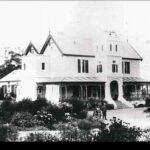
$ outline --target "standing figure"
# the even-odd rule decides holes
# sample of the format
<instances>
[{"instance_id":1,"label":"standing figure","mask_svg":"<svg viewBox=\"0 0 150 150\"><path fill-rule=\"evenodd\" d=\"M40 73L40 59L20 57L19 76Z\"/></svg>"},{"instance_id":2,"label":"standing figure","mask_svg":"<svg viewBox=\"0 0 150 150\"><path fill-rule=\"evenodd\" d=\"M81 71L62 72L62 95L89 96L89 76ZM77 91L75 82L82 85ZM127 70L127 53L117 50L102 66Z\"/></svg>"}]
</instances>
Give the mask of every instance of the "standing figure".
<instances>
[{"instance_id":1,"label":"standing figure","mask_svg":"<svg viewBox=\"0 0 150 150\"><path fill-rule=\"evenodd\" d=\"M107 108L106 103L104 103L101 109L102 109L102 111L103 119L107 120Z\"/></svg>"}]
</instances>

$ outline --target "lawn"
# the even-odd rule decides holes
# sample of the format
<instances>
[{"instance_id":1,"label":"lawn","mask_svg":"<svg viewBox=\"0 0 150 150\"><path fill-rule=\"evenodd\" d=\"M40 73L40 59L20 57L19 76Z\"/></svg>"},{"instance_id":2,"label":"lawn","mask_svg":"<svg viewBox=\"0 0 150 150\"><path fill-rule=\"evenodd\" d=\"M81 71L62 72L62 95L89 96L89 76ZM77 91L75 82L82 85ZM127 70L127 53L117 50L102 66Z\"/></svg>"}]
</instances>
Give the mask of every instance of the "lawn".
<instances>
[{"instance_id":1,"label":"lawn","mask_svg":"<svg viewBox=\"0 0 150 150\"><path fill-rule=\"evenodd\" d=\"M130 109L132 108L126 109L122 109L112 110L108 110L107 115L107 121L106 121L107 123L109 119L110 120L112 117L116 117L126 122L130 123L130 125L142 128L142 129L146 128L150 128L150 115L148 113L144 113L144 111L146 108L147 107L143 107L141 108L136 108Z\"/></svg>"}]
</instances>

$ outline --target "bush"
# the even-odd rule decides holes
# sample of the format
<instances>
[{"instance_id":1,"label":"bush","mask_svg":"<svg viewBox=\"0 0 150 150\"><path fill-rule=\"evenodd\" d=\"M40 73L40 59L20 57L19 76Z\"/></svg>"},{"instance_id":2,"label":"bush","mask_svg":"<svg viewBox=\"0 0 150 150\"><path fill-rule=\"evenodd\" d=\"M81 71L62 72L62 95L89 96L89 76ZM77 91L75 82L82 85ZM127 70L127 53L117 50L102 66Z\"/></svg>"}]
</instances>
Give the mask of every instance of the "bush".
<instances>
[{"instance_id":1,"label":"bush","mask_svg":"<svg viewBox=\"0 0 150 150\"><path fill-rule=\"evenodd\" d=\"M112 104L108 104L106 105L107 109L107 110L111 110L114 109L114 105Z\"/></svg>"},{"instance_id":2,"label":"bush","mask_svg":"<svg viewBox=\"0 0 150 150\"><path fill-rule=\"evenodd\" d=\"M57 120L55 121L65 121L65 113L63 109L63 108L56 106L58 105L49 104L48 106L43 109L44 110L49 113L53 115L52 116Z\"/></svg>"},{"instance_id":3,"label":"bush","mask_svg":"<svg viewBox=\"0 0 150 150\"><path fill-rule=\"evenodd\" d=\"M52 114L49 113L45 111L37 111L37 114L35 116L36 119L39 123L39 125L42 125L50 127L53 123L55 123L56 120L55 119Z\"/></svg>"},{"instance_id":4,"label":"bush","mask_svg":"<svg viewBox=\"0 0 150 150\"><path fill-rule=\"evenodd\" d=\"M49 105L46 99L44 98L38 98L37 100L33 101L34 105L34 113L41 110L44 106L45 107Z\"/></svg>"},{"instance_id":5,"label":"bush","mask_svg":"<svg viewBox=\"0 0 150 150\"><path fill-rule=\"evenodd\" d=\"M72 109L73 113L79 113L85 109L86 109L86 106L85 101L80 100L73 98L74 99L70 99L69 102L71 105L72 103Z\"/></svg>"},{"instance_id":6,"label":"bush","mask_svg":"<svg viewBox=\"0 0 150 150\"><path fill-rule=\"evenodd\" d=\"M146 104L145 105L146 107L150 107L150 99L148 97L146 100Z\"/></svg>"},{"instance_id":7,"label":"bush","mask_svg":"<svg viewBox=\"0 0 150 150\"><path fill-rule=\"evenodd\" d=\"M17 139L17 131L15 130L10 126L8 126L0 125L0 140L1 142L14 141Z\"/></svg>"},{"instance_id":8,"label":"bush","mask_svg":"<svg viewBox=\"0 0 150 150\"><path fill-rule=\"evenodd\" d=\"M33 100L32 102L31 99L24 99L21 101L17 102L17 104L16 108L17 106L16 111L21 112L28 112L33 114L35 110L34 111L35 108Z\"/></svg>"},{"instance_id":9,"label":"bush","mask_svg":"<svg viewBox=\"0 0 150 150\"><path fill-rule=\"evenodd\" d=\"M149 107L145 110L143 111L146 113L150 113L150 107Z\"/></svg>"},{"instance_id":10,"label":"bush","mask_svg":"<svg viewBox=\"0 0 150 150\"><path fill-rule=\"evenodd\" d=\"M98 107L99 101L93 98L90 98L88 101L88 109L91 110L96 109L94 108Z\"/></svg>"},{"instance_id":11,"label":"bush","mask_svg":"<svg viewBox=\"0 0 150 150\"><path fill-rule=\"evenodd\" d=\"M91 128L91 122L85 119L83 120L81 120L78 124L78 128L82 130L90 130Z\"/></svg>"},{"instance_id":12,"label":"bush","mask_svg":"<svg viewBox=\"0 0 150 150\"><path fill-rule=\"evenodd\" d=\"M133 142L137 141L137 138L141 136L141 129L139 128L134 127L130 127L128 123L121 121L123 120L117 119L114 117L111 121L111 123L108 128L105 128L99 132L98 136L95 139L95 141L106 142Z\"/></svg>"},{"instance_id":13,"label":"bush","mask_svg":"<svg viewBox=\"0 0 150 150\"><path fill-rule=\"evenodd\" d=\"M12 116L16 110L16 103L9 100L6 100L2 102L0 109L0 120L4 122L2 123L9 123L11 120Z\"/></svg>"},{"instance_id":14,"label":"bush","mask_svg":"<svg viewBox=\"0 0 150 150\"><path fill-rule=\"evenodd\" d=\"M59 138L58 138L55 136L49 135L51 134L48 135L44 133L31 133L25 140L25 142L59 142Z\"/></svg>"},{"instance_id":15,"label":"bush","mask_svg":"<svg viewBox=\"0 0 150 150\"><path fill-rule=\"evenodd\" d=\"M85 119L87 116L87 112L88 111L84 110L82 111L77 114L75 113L73 116L76 118L81 119Z\"/></svg>"},{"instance_id":16,"label":"bush","mask_svg":"<svg viewBox=\"0 0 150 150\"><path fill-rule=\"evenodd\" d=\"M12 124L19 127L25 127L29 128L30 127L34 127L37 123L37 122L32 114L31 114L27 112L18 112L14 114L11 121Z\"/></svg>"}]
</instances>

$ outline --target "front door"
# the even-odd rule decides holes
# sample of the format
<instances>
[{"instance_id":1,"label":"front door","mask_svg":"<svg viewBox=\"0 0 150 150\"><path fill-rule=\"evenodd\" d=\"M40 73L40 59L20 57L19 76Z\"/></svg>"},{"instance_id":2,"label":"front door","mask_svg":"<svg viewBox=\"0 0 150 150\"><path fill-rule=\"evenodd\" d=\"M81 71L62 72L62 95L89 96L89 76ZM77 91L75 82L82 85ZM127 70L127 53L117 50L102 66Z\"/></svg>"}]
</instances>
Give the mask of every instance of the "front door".
<instances>
[{"instance_id":1,"label":"front door","mask_svg":"<svg viewBox=\"0 0 150 150\"><path fill-rule=\"evenodd\" d=\"M118 82L116 81L112 81L110 84L110 90L112 99L116 101L118 100L119 93L118 92Z\"/></svg>"}]
</instances>

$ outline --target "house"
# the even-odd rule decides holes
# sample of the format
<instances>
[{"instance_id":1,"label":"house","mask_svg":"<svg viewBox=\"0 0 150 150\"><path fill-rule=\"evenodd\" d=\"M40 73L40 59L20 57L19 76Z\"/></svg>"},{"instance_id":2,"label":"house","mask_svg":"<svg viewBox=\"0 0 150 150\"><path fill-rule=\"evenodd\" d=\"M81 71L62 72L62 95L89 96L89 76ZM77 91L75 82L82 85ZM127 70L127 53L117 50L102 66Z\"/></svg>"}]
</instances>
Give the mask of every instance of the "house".
<instances>
[{"instance_id":1,"label":"house","mask_svg":"<svg viewBox=\"0 0 150 150\"><path fill-rule=\"evenodd\" d=\"M102 100L106 100L108 103L113 104L116 109L118 105L126 105L129 107L134 107L131 103L132 100L139 100L149 96L148 89L150 81L140 78L140 63L142 59L135 49L126 41L122 40L115 32L106 32L101 36L99 36L95 39L89 38L65 36L65 34L59 34L53 35L49 34L45 42L40 50L36 49L32 42L30 42L25 52L24 56L22 56L22 70L16 70L10 74L6 76L0 80L1 87L3 87L3 93L9 93L13 92L14 95L16 95L16 100L18 101L24 98L30 98L33 100L37 99L37 97L44 97L52 102L57 104L64 99L68 99L72 97L76 97L80 99L87 100L91 98Z\"/></svg>"}]
</instances>

